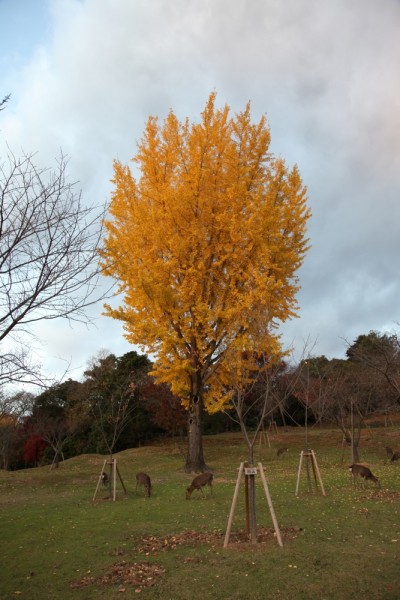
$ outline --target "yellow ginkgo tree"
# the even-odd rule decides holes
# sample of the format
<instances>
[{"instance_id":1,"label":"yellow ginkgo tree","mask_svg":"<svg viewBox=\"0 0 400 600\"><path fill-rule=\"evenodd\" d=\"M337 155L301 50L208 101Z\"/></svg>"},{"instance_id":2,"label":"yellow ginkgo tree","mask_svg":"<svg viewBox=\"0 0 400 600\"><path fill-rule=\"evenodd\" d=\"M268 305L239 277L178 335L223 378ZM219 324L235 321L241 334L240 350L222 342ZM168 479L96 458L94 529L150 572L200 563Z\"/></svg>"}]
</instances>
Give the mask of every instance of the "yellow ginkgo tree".
<instances>
[{"instance_id":1,"label":"yellow ginkgo tree","mask_svg":"<svg viewBox=\"0 0 400 600\"><path fill-rule=\"evenodd\" d=\"M219 411L229 403L229 379L235 364L241 370L243 353L255 357L258 352L279 353L278 324L296 315L297 272L307 251L306 226L309 215L305 188L297 168L288 169L284 161L270 154L270 132L265 116L253 124L249 103L243 112L232 115L228 106L216 108L216 94L211 93L198 123L180 121L172 110L161 125L155 116L149 118L134 161L140 173L136 178L129 167L115 161L114 186L102 259L103 273L118 279L123 297L122 305L116 309L106 306L106 314L123 322L127 340L156 356L153 374L161 382L166 382L188 409L189 437L186 471L205 470L201 433L201 414L204 409L210 413Z\"/></svg>"}]
</instances>

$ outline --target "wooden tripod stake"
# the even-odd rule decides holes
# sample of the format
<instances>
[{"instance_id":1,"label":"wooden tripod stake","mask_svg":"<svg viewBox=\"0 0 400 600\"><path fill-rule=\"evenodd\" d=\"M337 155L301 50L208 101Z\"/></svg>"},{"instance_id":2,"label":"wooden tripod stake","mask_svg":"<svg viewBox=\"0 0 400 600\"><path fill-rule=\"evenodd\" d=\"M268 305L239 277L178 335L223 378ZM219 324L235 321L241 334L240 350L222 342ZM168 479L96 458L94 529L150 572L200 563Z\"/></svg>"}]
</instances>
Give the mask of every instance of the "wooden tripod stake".
<instances>
[{"instance_id":1,"label":"wooden tripod stake","mask_svg":"<svg viewBox=\"0 0 400 600\"><path fill-rule=\"evenodd\" d=\"M271 448L271 445L269 437L268 432L265 431L264 427L263 427L259 434L259 447L261 450L262 445L268 446L268 448Z\"/></svg>"},{"instance_id":2,"label":"wooden tripod stake","mask_svg":"<svg viewBox=\"0 0 400 600\"><path fill-rule=\"evenodd\" d=\"M278 430L277 425L275 421L270 421L268 429L269 432L273 431L272 432L277 435L278 435Z\"/></svg>"},{"instance_id":3,"label":"wooden tripod stake","mask_svg":"<svg viewBox=\"0 0 400 600\"><path fill-rule=\"evenodd\" d=\"M102 476L106 469L107 464L109 468L109 472L110 492L112 492L112 500L116 502L116 492L117 474L126 496L127 492L119 470L117 464L117 460L113 458L108 458L104 460L103 465L92 501L94 501L102 482Z\"/></svg>"},{"instance_id":4,"label":"wooden tripod stake","mask_svg":"<svg viewBox=\"0 0 400 600\"><path fill-rule=\"evenodd\" d=\"M326 496L326 493L323 484L317 461L315 454L313 450L308 450L306 451L301 451L298 471L296 489L295 494L297 497L299 490L299 486L304 457L306 466L307 479L309 491L311 491L311 482L309 470L311 463L315 484L316 490L318 487L318 481L323 495Z\"/></svg>"},{"instance_id":5,"label":"wooden tripod stake","mask_svg":"<svg viewBox=\"0 0 400 600\"><path fill-rule=\"evenodd\" d=\"M245 467L245 463L243 461L240 465L232 502L231 508L228 520L227 528L223 546L225 549L228 545L237 502L241 480L244 473L246 477L245 484L247 486L247 476L255 476L259 470L268 505L272 519L277 539L279 546L283 547L283 545L279 527L273 507L269 490L262 463L258 462L258 469L254 467ZM246 505L246 528L248 532L249 527L247 515L248 513ZM246 501L247 503L246 488L245 487L245 493Z\"/></svg>"}]
</instances>

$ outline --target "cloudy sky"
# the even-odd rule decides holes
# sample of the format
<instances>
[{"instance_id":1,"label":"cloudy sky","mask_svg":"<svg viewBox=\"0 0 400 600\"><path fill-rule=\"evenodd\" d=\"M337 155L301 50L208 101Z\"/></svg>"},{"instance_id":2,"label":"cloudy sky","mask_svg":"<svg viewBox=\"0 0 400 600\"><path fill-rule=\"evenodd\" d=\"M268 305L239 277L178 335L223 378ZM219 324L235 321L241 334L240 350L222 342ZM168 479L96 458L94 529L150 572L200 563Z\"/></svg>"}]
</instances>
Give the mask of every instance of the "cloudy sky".
<instances>
[{"instance_id":1,"label":"cloudy sky","mask_svg":"<svg viewBox=\"0 0 400 600\"><path fill-rule=\"evenodd\" d=\"M70 180L79 180L84 198L90 203L103 203L110 195L113 158L127 162L134 154L149 113L163 118L172 107L179 117L197 119L211 90L217 90L219 104L229 103L233 111L241 110L250 99L254 120L266 113L271 127L273 153L283 156L289 164L297 163L307 188L313 216L308 228L312 246L300 271L299 317L282 327L284 343L294 344L299 353L307 342L313 353L342 358L347 342L371 330L390 331L400 328L400 53L400 0L143 0L0 0L0 97L12 94L6 110L0 113L0 149L3 154L5 141L15 153L35 151L38 164L52 166L60 148L70 157ZM120 355L129 350L119 323L101 316L101 305L93 313L96 325L88 329L56 322L42 324L36 331L43 345L35 341L35 351L48 372L59 373L71 361L71 377L79 377L88 359L103 348Z\"/></svg>"}]
</instances>

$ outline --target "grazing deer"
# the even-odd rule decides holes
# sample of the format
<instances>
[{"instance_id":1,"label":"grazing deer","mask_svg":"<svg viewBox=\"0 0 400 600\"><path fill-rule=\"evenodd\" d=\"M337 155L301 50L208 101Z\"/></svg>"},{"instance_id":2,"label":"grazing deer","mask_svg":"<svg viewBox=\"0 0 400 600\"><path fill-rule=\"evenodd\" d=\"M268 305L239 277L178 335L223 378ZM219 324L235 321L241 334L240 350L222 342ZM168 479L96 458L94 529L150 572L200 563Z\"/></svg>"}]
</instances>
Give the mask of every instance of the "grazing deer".
<instances>
[{"instance_id":1,"label":"grazing deer","mask_svg":"<svg viewBox=\"0 0 400 600\"><path fill-rule=\"evenodd\" d=\"M186 491L186 499L190 499L192 493L195 489L200 491L204 495L203 487L206 485L210 486L211 494L212 496L212 487L213 473L209 472L206 472L199 475L194 478L191 484Z\"/></svg>"},{"instance_id":2,"label":"grazing deer","mask_svg":"<svg viewBox=\"0 0 400 600\"><path fill-rule=\"evenodd\" d=\"M136 491L138 488L138 486L143 486L147 492L147 496L150 497L151 495L151 489L152 489L150 477L145 473L144 472L140 472L136 474Z\"/></svg>"},{"instance_id":3,"label":"grazing deer","mask_svg":"<svg viewBox=\"0 0 400 600\"><path fill-rule=\"evenodd\" d=\"M395 462L395 461L400 459L400 452L394 452L392 448L390 447L385 447L386 452L388 460L390 457L390 462Z\"/></svg>"},{"instance_id":4,"label":"grazing deer","mask_svg":"<svg viewBox=\"0 0 400 600\"><path fill-rule=\"evenodd\" d=\"M386 454L388 459L391 459L394 453L392 448L387 446L385 448Z\"/></svg>"},{"instance_id":5,"label":"grazing deer","mask_svg":"<svg viewBox=\"0 0 400 600\"><path fill-rule=\"evenodd\" d=\"M355 463L349 466L349 470L353 478L353 482L355 482L355 478L358 477L364 478L365 481L370 480L376 483L380 488L380 483L378 478L374 476L370 469L364 465Z\"/></svg>"},{"instance_id":6,"label":"grazing deer","mask_svg":"<svg viewBox=\"0 0 400 600\"><path fill-rule=\"evenodd\" d=\"M288 448L280 447L282 448L278 448L277 453L277 457L279 457L283 455L288 452L289 449Z\"/></svg>"},{"instance_id":7,"label":"grazing deer","mask_svg":"<svg viewBox=\"0 0 400 600\"><path fill-rule=\"evenodd\" d=\"M101 480L103 485L106 486L107 486L109 482L109 478L106 472L103 471L101 475Z\"/></svg>"}]
</instances>

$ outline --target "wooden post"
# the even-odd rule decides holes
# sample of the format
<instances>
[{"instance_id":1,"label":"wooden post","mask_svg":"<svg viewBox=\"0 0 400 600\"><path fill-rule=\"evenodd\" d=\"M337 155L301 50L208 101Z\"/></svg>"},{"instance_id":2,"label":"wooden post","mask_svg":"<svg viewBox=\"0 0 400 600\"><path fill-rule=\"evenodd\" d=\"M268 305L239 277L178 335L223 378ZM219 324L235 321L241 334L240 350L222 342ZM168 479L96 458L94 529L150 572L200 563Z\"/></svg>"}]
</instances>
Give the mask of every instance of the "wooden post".
<instances>
[{"instance_id":1,"label":"wooden post","mask_svg":"<svg viewBox=\"0 0 400 600\"><path fill-rule=\"evenodd\" d=\"M276 517L272 503L267 482L262 464L258 463L260 474L264 488L265 493L267 500L275 531L277 537L278 543L283 548L283 544L278 523Z\"/></svg>"},{"instance_id":2,"label":"wooden post","mask_svg":"<svg viewBox=\"0 0 400 600\"><path fill-rule=\"evenodd\" d=\"M268 430L271 431L271 429L272 429L274 433L278 434L278 431L276 423L273 419L273 421L270 421Z\"/></svg>"},{"instance_id":3,"label":"wooden post","mask_svg":"<svg viewBox=\"0 0 400 600\"><path fill-rule=\"evenodd\" d=\"M311 460L311 465L313 473L315 486L317 488L318 485L316 471L314 458L315 458L311 450L309 452L309 457Z\"/></svg>"},{"instance_id":4,"label":"wooden post","mask_svg":"<svg viewBox=\"0 0 400 600\"><path fill-rule=\"evenodd\" d=\"M353 405L353 400L351 400L351 460L353 464L355 461L354 442L354 424Z\"/></svg>"},{"instance_id":5,"label":"wooden post","mask_svg":"<svg viewBox=\"0 0 400 600\"><path fill-rule=\"evenodd\" d=\"M311 465L314 477L316 490L318 489L318 483L319 483L323 495L326 496L326 493L323 484L322 479L315 454L313 450L305 451L301 451L296 486L295 495L297 496L299 491L299 487L303 460L304 456L306 458L307 478L309 489L309 491L312 491L311 485L311 481L309 475L309 460L311 460Z\"/></svg>"},{"instance_id":6,"label":"wooden post","mask_svg":"<svg viewBox=\"0 0 400 600\"><path fill-rule=\"evenodd\" d=\"M259 434L259 448L260 450L263 444L268 445L268 448L271 448L271 445L268 433L263 429L261 430Z\"/></svg>"},{"instance_id":7,"label":"wooden post","mask_svg":"<svg viewBox=\"0 0 400 600\"><path fill-rule=\"evenodd\" d=\"M245 466L245 463L241 463L239 469L238 477L236 483L232 504L228 520L228 524L223 546L225 548L228 546L232 524L236 507L240 484ZM260 471L262 481L267 501L274 527L279 546L283 546L281 535L275 513L273 507L272 502L262 464L258 462L258 467ZM256 524L251 517L250 520L250 530L252 543L257 543L256 528ZM248 471L254 471L245 475L247 477L251 477L255 478L255 474L257 473L257 469L249 466Z\"/></svg>"},{"instance_id":8,"label":"wooden post","mask_svg":"<svg viewBox=\"0 0 400 600\"><path fill-rule=\"evenodd\" d=\"M93 501L95 500L102 480L102 475L105 470L107 464L109 467L109 481L110 497L111 495L111 486L112 488L112 500L116 502L116 492L117 474L120 481L124 491L127 495L127 491L121 476L119 469L117 465L117 460L113 458L109 459L105 459L103 465L102 470L99 477L95 492L93 497Z\"/></svg>"},{"instance_id":9,"label":"wooden post","mask_svg":"<svg viewBox=\"0 0 400 600\"><path fill-rule=\"evenodd\" d=\"M253 544L257 542L257 534L256 511L255 483L255 474L253 473L248 475L249 485L249 502L250 524L250 539ZM250 466L253 467L253 465Z\"/></svg>"},{"instance_id":10,"label":"wooden post","mask_svg":"<svg viewBox=\"0 0 400 600\"><path fill-rule=\"evenodd\" d=\"M249 504L249 477L246 473L245 476L245 505L246 525L246 533L249 534L250 532L250 525Z\"/></svg>"},{"instance_id":11,"label":"wooden post","mask_svg":"<svg viewBox=\"0 0 400 600\"><path fill-rule=\"evenodd\" d=\"M308 450L304 453L306 470L307 479L308 491L311 492L312 490L311 482L310 477L310 467L309 456L310 458L309 450Z\"/></svg>"},{"instance_id":12,"label":"wooden post","mask_svg":"<svg viewBox=\"0 0 400 600\"><path fill-rule=\"evenodd\" d=\"M94 495L92 501L94 501L96 497L97 493L102 481L102 475L104 471L105 467L107 463L107 459L105 459L103 465L98 481Z\"/></svg>"},{"instance_id":13,"label":"wooden post","mask_svg":"<svg viewBox=\"0 0 400 600\"><path fill-rule=\"evenodd\" d=\"M124 490L125 494L127 494L127 490L126 489L123 481L117 464L115 460L116 469L119 479Z\"/></svg>"},{"instance_id":14,"label":"wooden post","mask_svg":"<svg viewBox=\"0 0 400 600\"><path fill-rule=\"evenodd\" d=\"M300 480L302 464L304 452L302 451L301 450L300 457L299 466L298 470L296 488L295 494L297 497L298 493Z\"/></svg>"},{"instance_id":15,"label":"wooden post","mask_svg":"<svg viewBox=\"0 0 400 600\"><path fill-rule=\"evenodd\" d=\"M312 455L314 464L315 466L315 470L316 470L319 482L323 495L326 496L326 494L322 480L322 478L320 472L315 454L313 450L311 450Z\"/></svg>"},{"instance_id":16,"label":"wooden post","mask_svg":"<svg viewBox=\"0 0 400 600\"><path fill-rule=\"evenodd\" d=\"M230 534L231 529L237 501L240 484L243 473L244 468L244 464L243 462L240 464L238 476L235 488L232 504L229 516L228 521L227 529L224 541L223 547L226 548L229 542Z\"/></svg>"},{"instance_id":17,"label":"wooden post","mask_svg":"<svg viewBox=\"0 0 400 600\"><path fill-rule=\"evenodd\" d=\"M116 501L116 473L117 475L116 466L116 460L114 459L111 460L112 468L112 472L113 490L113 501Z\"/></svg>"}]
</instances>

